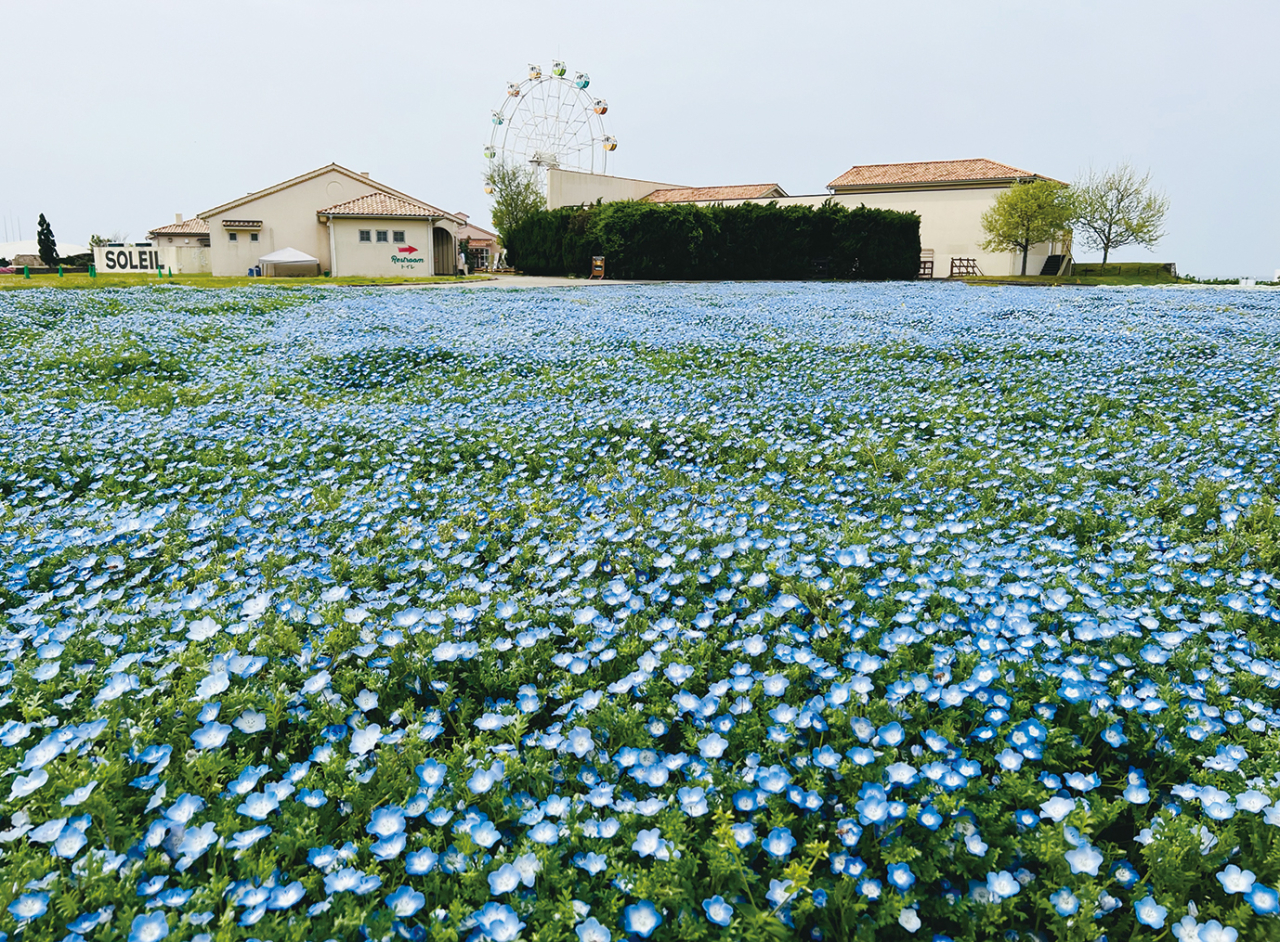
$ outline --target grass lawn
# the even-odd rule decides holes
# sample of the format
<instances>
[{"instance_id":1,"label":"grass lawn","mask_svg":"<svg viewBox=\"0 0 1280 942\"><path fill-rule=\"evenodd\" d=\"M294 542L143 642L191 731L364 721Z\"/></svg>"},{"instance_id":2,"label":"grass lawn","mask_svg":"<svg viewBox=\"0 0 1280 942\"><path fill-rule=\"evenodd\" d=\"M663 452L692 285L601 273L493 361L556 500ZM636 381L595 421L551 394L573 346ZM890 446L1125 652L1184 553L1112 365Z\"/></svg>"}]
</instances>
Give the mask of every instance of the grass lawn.
<instances>
[{"instance_id":1,"label":"grass lawn","mask_svg":"<svg viewBox=\"0 0 1280 942\"><path fill-rule=\"evenodd\" d=\"M107 288L145 286L168 284L190 287L225 288L258 285L298 286L303 285L385 285L455 283L461 280L472 281L491 280L488 275L473 275L463 279L447 276L415 278L391 277L274 277L214 276L210 274L182 274L159 278L153 274L133 273L108 274L100 273L96 279L84 273L63 275L33 273L29 280L21 275L0 275L0 290L31 288Z\"/></svg>"},{"instance_id":2,"label":"grass lawn","mask_svg":"<svg viewBox=\"0 0 1280 942\"><path fill-rule=\"evenodd\" d=\"M1184 282L1159 263L1113 263L1105 265L1090 263L1074 265L1071 275L1066 277L1031 275L1024 276L1010 275L964 278L965 283L974 285L1007 284L1105 286L1131 286L1177 284Z\"/></svg>"}]
</instances>

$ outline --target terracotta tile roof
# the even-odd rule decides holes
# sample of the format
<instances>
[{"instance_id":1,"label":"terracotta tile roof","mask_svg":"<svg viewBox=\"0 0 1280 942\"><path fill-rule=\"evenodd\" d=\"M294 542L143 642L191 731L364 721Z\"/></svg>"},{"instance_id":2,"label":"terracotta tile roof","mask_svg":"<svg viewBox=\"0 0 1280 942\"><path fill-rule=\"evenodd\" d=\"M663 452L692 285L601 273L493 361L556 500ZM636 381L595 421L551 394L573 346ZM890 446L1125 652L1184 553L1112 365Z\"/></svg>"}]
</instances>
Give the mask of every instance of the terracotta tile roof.
<instances>
[{"instance_id":1,"label":"terracotta tile roof","mask_svg":"<svg viewBox=\"0 0 1280 942\"><path fill-rule=\"evenodd\" d=\"M473 245L495 245L497 241L497 235L469 223L456 231L456 239L469 239Z\"/></svg>"},{"instance_id":2,"label":"terracotta tile roof","mask_svg":"<svg viewBox=\"0 0 1280 942\"><path fill-rule=\"evenodd\" d=\"M897 185L920 185L1032 178L1050 179L1024 170L984 158L974 159L854 166L827 185L832 188L857 187L881 187Z\"/></svg>"},{"instance_id":3,"label":"terracotta tile roof","mask_svg":"<svg viewBox=\"0 0 1280 942\"><path fill-rule=\"evenodd\" d=\"M207 220L192 218L179 223L174 223L149 230L149 235L208 235L210 230Z\"/></svg>"},{"instance_id":4,"label":"terracotta tile roof","mask_svg":"<svg viewBox=\"0 0 1280 942\"><path fill-rule=\"evenodd\" d=\"M424 218L451 217L451 214L427 204L384 193L375 193L337 204L326 209L318 210L318 214L344 216L368 216L372 217L395 216Z\"/></svg>"},{"instance_id":5,"label":"terracotta tile roof","mask_svg":"<svg viewBox=\"0 0 1280 942\"><path fill-rule=\"evenodd\" d=\"M641 200L651 203L663 203L705 201L716 201L778 197L785 197L786 193L776 184L765 184L724 186L712 187L688 187L657 189Z\"/></svg>"}]
</instances>

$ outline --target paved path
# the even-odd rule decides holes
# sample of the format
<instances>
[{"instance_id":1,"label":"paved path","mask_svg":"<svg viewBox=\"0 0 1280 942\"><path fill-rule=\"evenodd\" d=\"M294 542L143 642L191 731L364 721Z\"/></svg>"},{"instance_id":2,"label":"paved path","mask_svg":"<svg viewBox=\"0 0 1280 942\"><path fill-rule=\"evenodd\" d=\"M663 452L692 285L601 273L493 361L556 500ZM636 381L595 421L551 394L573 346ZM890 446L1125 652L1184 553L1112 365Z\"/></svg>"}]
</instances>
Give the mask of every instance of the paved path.
<instances>
[{"instance_id":1,"label":"paved path","mask_svg":"<svg viewBox=\"0 0 1280 942\"><path fill-rule=\"evenodd\" d=\"M463 287L481 289L502 289L507 290L529 288L580 287L597 287L653 283L657 282L619 280L613 279L606 281L548 276L498 275L482 281L441 282L420 284L410 284L387 286L405 289L438 288L452 288Z\"/></svg>"}]
</instances>

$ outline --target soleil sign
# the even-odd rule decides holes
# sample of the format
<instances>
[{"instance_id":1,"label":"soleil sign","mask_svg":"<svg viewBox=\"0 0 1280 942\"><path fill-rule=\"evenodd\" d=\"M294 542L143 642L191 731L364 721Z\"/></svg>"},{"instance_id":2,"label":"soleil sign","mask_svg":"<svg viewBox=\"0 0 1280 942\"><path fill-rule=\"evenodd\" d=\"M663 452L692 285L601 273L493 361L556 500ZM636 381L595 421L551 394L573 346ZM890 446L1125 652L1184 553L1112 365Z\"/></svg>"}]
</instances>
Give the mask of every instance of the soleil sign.
<instances>
[{"instance_id":1,"label":"soleil sign","mask_svg":"<svg viewBox=\"0 0 1280 942\"><path fill-rule=\"evenodd\" d=\"M154 271L162 265L159 252L154 249L131 247L95 247L95 265L98 269L106 271Z\"/></svg>"}]
</instances>

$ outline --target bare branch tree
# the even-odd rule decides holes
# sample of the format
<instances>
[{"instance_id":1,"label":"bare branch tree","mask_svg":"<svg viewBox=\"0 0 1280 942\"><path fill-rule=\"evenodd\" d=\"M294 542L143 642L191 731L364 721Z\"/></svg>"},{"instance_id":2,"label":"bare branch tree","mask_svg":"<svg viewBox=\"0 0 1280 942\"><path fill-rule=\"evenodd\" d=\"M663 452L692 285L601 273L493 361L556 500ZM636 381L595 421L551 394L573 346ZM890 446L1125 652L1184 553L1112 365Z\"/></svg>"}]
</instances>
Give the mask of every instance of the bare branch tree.
<instances>
[{"instance_id":1,"label":"bare branch tree","mask_svg":"<svg viewBox=\"0 0 1280 942\"><path fill-rule=\"evenodd\" d=\"M1152 249L1164 235L1163 223L1170 202L1166 196L1151 189L1150 172L1140 175L1126 162L1110 171L1095 172L1091 170L1072 187L1073 224L1087 248L1103 251L1103 265L1107 262L1110 251L1126 245L1137 244Z\"/></svg>"}]
</instances>

